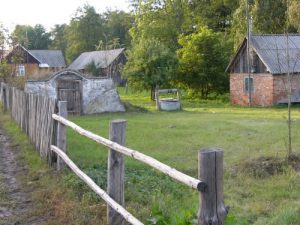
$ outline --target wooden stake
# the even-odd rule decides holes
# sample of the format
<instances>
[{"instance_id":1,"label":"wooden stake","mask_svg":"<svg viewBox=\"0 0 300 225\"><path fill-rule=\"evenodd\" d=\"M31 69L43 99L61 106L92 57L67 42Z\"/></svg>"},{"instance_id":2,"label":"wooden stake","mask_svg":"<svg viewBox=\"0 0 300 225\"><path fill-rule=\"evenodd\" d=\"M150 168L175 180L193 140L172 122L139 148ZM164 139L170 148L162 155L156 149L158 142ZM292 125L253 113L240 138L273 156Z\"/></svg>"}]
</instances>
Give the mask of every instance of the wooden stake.
<instances>
[{"instance_id":1,"label":"wooden stake","mask_svg":"<svg viewBox=\"0 0 300 225\"><path fill-rule=\"evenodd\" d=\"M6 112L7 110L7 97L6 88L7 87L3 86L2 94L3 102L3 111Z\"/></svg>"},{"instance_id":2,"label":"wooden stake","mask_svg":"<svg viewBox=\"0 0 300 225\"><path fill-rule=\"evenodd\" d=\"M66 138L66 126L63 124L59 122L57 125L57 147L66 153L67 153ZM58 104L58 115L64 118L67 118L67 101L59 101ZM61 170L65 167L64 162L60 159L59 155L57 158L57 170Z\"/></svg>"},{"instance_id":3,"label":"wooden stake","mask_svg":"<svg viewBox=\"0 0 300 225\"><path fill-rule=\"evenodd\" d=\"M109 149L108 162L108 195L112 198L117 202L124 207L125 203L124 192L124 160L122 154L112 149ZM125 145L126 120L115 120L110 122L110 140L117 143L121 145ZM125 221L123 217L116 211L112 207L108 205L107 210L107 217L108 225L124 225Z\"/></svg>"},{"instance_id":4,"label":"wooden stake","mask_svg":"<svg viewBox=\"0 0 300 225\"><path fill-rule=\"evenodd\" d=\"M198 225L225 225L225 218L227 214L227 209L224 204L223 191L223 150L215 148L210 148L200 151L199 152L199 178L207 185L204 191L200 193L199 197L199 201L201 205L198 214Z\"/></svg>"}]
</instances>

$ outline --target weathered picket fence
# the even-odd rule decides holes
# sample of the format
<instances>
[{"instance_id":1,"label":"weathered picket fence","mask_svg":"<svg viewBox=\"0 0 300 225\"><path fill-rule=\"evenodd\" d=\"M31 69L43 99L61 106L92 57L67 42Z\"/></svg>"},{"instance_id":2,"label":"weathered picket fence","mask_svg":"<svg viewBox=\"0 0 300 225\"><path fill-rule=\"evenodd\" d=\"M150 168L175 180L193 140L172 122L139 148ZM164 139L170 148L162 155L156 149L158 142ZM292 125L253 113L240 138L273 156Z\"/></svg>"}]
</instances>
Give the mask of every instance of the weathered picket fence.
<instances>
[{"instance_id":1,"label":"weathered picket fence","mask_svg":"<svg viewBox=\"0 0 300 225\"><path fill-rule=\"evenodd\" d=\"M42 96L28 93L22 91L14 87L11 87L5 83L1 83L0 88L1 100L3 105L4 111L10 111L12 117L18 124L21 128L29 137L31 141L35 146L41 157L45 158L49 155L49 151L52 140L54 128L54 122L51 115L55 112L56 104L56 100Z\"/></svg>"},{"instance_id":2,"label":"weathered picket fence","mask_svg":"<svg viewBox=\"0 0 300 225\"><path fill-rule=\"evenodd\" d=\"M223 197L223 151L220 149L212 148L199 151L199 179L193 178L170 167L151 157L132 149L125 147L125 142L126 120L115 120L110 122L110 138L106 139L84 129L67 119L67 102L59 101L56 108L56 100L22 92L1 82L0 91L0 98L5 110L9 110L12 116L23 130L28 134L32 142L36 147L41 157L48 159L50 165L56 165L58 170L63 169L66 165L96 193L107 202L108 206L107 215L108 225L124 225L126 221L134 225L144 225L124 208L124 164L123 155L133 158L146 164L190 187L199 191L199 202L198 225L224 225L228 209L225 207ZM102 189L89 177L76 166L67 155L66 137L66 127L70 128L82 135L109 148L108 163L108 182L107 193Z\"/></svg>"}]
</instances>

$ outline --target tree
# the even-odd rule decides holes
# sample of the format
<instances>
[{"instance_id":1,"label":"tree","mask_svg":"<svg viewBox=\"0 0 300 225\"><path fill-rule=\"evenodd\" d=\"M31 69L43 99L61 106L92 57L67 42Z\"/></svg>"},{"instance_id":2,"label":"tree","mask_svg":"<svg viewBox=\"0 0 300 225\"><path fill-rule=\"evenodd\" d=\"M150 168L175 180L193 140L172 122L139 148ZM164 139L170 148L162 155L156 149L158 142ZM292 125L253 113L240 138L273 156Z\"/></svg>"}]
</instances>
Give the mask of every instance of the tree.
<instances>
[{"instance_id":1,"label":"tree","mask_svg":"<svg viewBox=\"0 0 300 225\"><path fill-rule=\"evenodd\" d=\"M202 23L215 31L224 31L228 28L231 27L233 17L233 13L238 6L239 0L196 0L192 1L190 1L191 7L190 6L191 11L194 16L193 17L197 19L197 24Z\"/></svg>"},{"instance_id":2,"label":"tree","mask_svg":"<svg viewBox=\"0 0 300 225\"><path fill-rule=\"evenodd\" d=\"M296 31L300 32L300 16L299 12L300 4L300 0L291 0L289 1L288 12L289 28L295 28Z\"/></svg>"},{"instance_id":3,"label":"tree","mask_svg":"<svg viewBox=\"0 0 300 225\"><path fill-rule=\"evenodd\" d=\"M135 19L136 24L130 31L131 37L132 35L133 42L138 42L140 38L147 39L156 39L163 43L170 48L174 50L178 49L178 42L177 42L179 34L183 33L188 32L193 29L190 25L188 15L188 1L178 0L165 0L161 1L151 0L141 3L140 1L137 9Z\"/></svg>"},{"instance_id":4,"label":"tree","mask_svg":"<svg viewBox=\"0 0 300 225\"><path fill-rule=\"evenodd\" d=\"M99 40L105 40L103 24L104 24L103 18L96 12L95 8L87 4L82 7L78 8L75 14L66 30L66 36L67 42L66 55L68 62L72 61L81 53L87 51L91 51L95 50L95 46L98 44Z\"/></svg>"},{"instance_id":5,"label":"tree","mask_svg":"<svg viewBox=\"0 0 300 225\"><path fill-rule=\"evenodd\" d=\"M16 26L12 34L14 41L22 45L26 48L31 49L48 49L51 42L50 37L50 33L46 32L46 29L40 24L38 24L33 27L28 25L16 25Z\"/></svg>"},{"instance_id":6,"label":"tree","mask_svg":"<svg viewBox=\"0 0 300 225\"><path fill-rule=\"evenodd\" d=\"M86 65L85 67L85 71L89 74L95 76L101 76L101 72L102 72L101 68L97 67L96 63L93 60L92 62Z\"/></svg>"},{"instance_id":7,"label":"tree","mask_svg":"<svg viewBox=\"0 0 300 225\"><path fill-rule=\"evenodd\" d=\"M179 42L182 46L177 52L180 62L178 81L183 85L194 92L199 93L202 98L207 98L211 92L222 93L228 90L228 77L225 71L231 51L231 46L221 33L217 33L207 27L203 27L196 33L180 37Z\"/></svg>"},{"instance_id":8,"label":"tree","mask_svg":"<svg viewBox=\"0 0 300 225\"><path fill-rule=\"evenodd\" d=\"M173 79L177 69L178 63L178 59L175 53L171 50L166 45L159 41L154 39L141 39L139 43L134 45L132 49L128 53L128 61L125 66L123 71L128 80L129 84L134 88L138 90L149 89L151 90L151 99L154 100L154 96L155 90L158 86L163 87L168 86Z\"/></svg>"},{"instance_id":9,"label":"tree","mask_svg":"<svg viewBox=\"0 0 300 225\"><path fill-rule=\"evenodd\" d=\"M107 36L107 40L119 39L119 44L122 46L130 46L131 39L129 33L130 28L133 26L133 22L134 18L131 14L121 11L115 10L117 11L108 11L104 13L105 25L105 32Z\"/></svg>"},{"instance_id":10,"label":"tree","mask_svg":"<svg viewBox=\"0 0 300 225\"><path fill-rule=\"evenodd\" d=\"M62 25L57 24L52 28L51 33L50 31L52 41L50 47L51 49L62 50L64 54L67 47L66 33L67 25L65 24L60 24Z\"/></svg>"},{"instance_id":11,"label":"tree","mask_svg":"<svg viewBox=\"0 0 300 225\"><path fill-rule=\"evenodd\" d=\"M286 26L287 16L286 18L287 7L286 0L255 0L254 6L252 12L254 31L258 33L273 34L284 33Z\"/></svg>"}]
</instances>

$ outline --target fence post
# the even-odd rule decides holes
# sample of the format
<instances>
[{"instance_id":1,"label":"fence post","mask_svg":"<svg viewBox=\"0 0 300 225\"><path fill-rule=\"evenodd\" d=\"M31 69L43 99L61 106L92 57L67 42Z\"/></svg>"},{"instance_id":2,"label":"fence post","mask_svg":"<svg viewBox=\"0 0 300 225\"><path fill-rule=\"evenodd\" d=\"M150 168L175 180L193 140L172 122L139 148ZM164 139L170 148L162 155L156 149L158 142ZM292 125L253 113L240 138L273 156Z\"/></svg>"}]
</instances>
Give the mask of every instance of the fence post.
<instances>
[{"instance_id":1,"label":"fence post","mask_svg":"<svg viewBox=\"0 0 300 225\"><path fill-rule=\"evenodd\" d=\"M6 112L7 110L7 95L6 88L3 84L2 89L3 87L2 92L2 96L3 102L2 100L3 104L3 111Z\"/></svg>"},{"instance_id":2,"label":"fence post","mask_svg":"<svg viewBox=\"0 0 300 225\"><path fill-rule=\"evenodd\" d=\"M107 191L110 197L111 197L118 203L123 206L125 205L124 192L124 164L123 155L117 152L112 149L109 150L108 161L108 189ZM109 136L110 140L116 142L121 145L125 145L126 120L114 120L110 122L110 132ZM123 217L109 206L107 208L107 225L124 225L125 221Z\"/></svg>"},{"instance_id":3,"label":"fence post","mask_svg":"<svg viewBox=\"0 0 300 225\"><path fill-rule=\"evenodd\" d=\"M199 199L201 206L198 213L198 225L224 225L227 213L227 209L224 204L223 191L223 150L216 148L210 148L199 151L198 160L199 158L199 179L205 183L206 187L204 191L200 192Z\"/></svg>"},{"instance_id":4,"label":"fence post","mask_svg":"<svg viewBox=\"0 0 300 225\"><path fill-rule=\"evenodd\" d=\"M58 122L57 127L57 134L56 132L57 138L57 147L66 153L67 152L66 139L66 126ZM64 118L67 118L67 101L58 101L58 115ZM57 156L57 170L61 170L65 167L65 163L61 160L59 156Z\"/></svg>"}]
</instances>

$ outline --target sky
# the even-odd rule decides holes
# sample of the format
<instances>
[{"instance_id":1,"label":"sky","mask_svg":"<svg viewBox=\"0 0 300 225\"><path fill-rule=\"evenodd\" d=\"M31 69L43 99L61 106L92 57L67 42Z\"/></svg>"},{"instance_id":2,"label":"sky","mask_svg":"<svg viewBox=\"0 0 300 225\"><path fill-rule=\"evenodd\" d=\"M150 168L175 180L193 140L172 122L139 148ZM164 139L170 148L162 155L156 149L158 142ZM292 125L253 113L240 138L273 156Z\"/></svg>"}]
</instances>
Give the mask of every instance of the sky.
<instances>
[{"instance_id":1,"label":"sky","mask_svg":"<svg viewBox=\"0 0 300 225\"><path fill-rule=\"evenodd\" d=\"M41 24L48 30L56 24L68 23L70 19L74 14L78 7L82 6L86 3L88 3L93 6L94 6L98 13L102 13L108 9L116 10L114 9L129 11L129 4L128 0L0 0L0 24L2 24L11 31L13 30L16 24L26 25L30 25Z\"/></svg>"}]
</instances>

